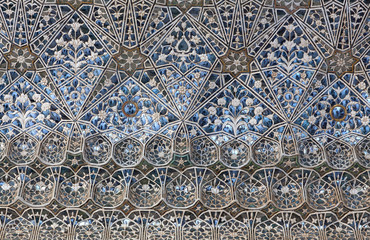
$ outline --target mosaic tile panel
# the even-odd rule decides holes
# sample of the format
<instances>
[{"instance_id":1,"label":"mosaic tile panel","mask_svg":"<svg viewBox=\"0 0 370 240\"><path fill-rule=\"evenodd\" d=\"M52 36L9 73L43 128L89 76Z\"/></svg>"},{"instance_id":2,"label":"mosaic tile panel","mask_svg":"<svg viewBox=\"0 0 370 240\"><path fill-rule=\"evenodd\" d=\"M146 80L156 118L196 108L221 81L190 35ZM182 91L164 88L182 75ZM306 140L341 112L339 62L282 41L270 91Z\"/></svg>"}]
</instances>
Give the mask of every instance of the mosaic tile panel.
<instances>
[{"instance_id":1,"label":"mosaic tile panel","mask_svg":"<svg viewBox=\"0 0 370 240\"><path fill-rule=\"evenodd\" d=\"M45 0L0 0L0 240L107 240L112 239L151 240L370 240L370 0Z\"/></svg>"}]
</instances>

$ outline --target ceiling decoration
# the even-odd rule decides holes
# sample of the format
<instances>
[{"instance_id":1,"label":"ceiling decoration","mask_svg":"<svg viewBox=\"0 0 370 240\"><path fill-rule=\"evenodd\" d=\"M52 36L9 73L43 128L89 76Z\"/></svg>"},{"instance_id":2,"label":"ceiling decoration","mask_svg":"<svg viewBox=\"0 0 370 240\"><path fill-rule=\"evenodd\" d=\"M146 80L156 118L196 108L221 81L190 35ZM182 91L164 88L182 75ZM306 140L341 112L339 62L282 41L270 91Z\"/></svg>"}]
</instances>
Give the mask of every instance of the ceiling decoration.
<instances>
[{"instance_id":1,"label":"ceiling decoration","mask_svg":"<svg viewBox=\"0 0 370 240\"><path fill-rule=\"evenodd\" d=\"M0 239L13 240L131 239L242 240L299 240L366 240L370 237L370 0L80 0L1 0L0 5Z\"/></svg>"}]
</instances>

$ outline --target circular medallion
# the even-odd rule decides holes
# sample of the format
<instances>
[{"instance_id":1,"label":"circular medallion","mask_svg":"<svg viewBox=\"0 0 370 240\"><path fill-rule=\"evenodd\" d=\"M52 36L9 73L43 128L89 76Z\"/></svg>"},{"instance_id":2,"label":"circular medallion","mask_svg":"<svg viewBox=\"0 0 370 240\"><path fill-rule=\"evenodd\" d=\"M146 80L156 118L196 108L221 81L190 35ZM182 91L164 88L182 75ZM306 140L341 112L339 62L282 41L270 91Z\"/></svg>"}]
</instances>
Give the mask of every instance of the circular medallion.
<instances>
[{"instance_id":1,"label":"circular medallion","mask_svg":"<svg viewBox=\"0 0 370 240\"><path fill-rule=\"evenodd\" d=\"M338 104L336 105L334 105L330 110L330 114L332 119L336 121L342 121L346 118L347 114L346 108L342 105Z\"/></svg>"},{"instance_id":2,"label":"circular medallion","mask_svg":"<svg viewBox=\"0 0 370 240\"><path fill-rule=\"evenodd\" d=\"M135 117L139 110L139 108L136 102L131 101L127 101L125 102L124 102L122 106L122 110L125 115L125 116L130 117Z\"/></svg>"}]
</instances>

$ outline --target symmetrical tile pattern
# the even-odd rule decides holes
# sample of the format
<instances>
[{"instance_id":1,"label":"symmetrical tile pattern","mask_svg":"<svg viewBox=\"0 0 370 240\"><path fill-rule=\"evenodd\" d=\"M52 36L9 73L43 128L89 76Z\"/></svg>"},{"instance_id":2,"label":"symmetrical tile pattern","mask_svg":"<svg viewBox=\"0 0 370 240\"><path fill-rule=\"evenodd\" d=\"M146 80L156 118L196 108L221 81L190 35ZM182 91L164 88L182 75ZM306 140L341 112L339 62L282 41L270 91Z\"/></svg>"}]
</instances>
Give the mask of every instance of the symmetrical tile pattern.
<instances>
[{"instance_id":1,"label":"symmetrical tile pattern","mask_svg":"<svg viewBox=\"0 0 370 240\"><path fill-rule=\"evenodd\" d=\"M96 240L101 239L162 240L370 240L370 0L39 0L0 0L0 239L13 240Z\"/></svg>"}]
</instances>

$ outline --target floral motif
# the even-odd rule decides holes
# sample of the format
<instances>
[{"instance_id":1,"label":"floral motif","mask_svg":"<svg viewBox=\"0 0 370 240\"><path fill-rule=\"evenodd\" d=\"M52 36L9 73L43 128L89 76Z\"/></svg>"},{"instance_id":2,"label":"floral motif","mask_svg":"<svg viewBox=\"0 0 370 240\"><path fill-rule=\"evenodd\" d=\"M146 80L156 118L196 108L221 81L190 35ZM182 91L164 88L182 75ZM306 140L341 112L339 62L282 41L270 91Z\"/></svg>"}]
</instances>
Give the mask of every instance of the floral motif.
<instances>
[{"instance_id":1,"label":"floral motif","mask_svg":"<svg viewBox=\"0 0 370 240\"><path fill-rule=\"evenodd\" d=\"M328 59L329 69L330 72L334 72L338 77L340 77L344 75L344 73L353 72L354 68L354 64L358 62L358 59L353 57L351 53L350 52L346 52L336 51L331 58Z\"/></svg>"},{"instance_id":2,"label":"floral motif","mask_svg":"<svg viewBox=\"0 0 370 240\"><path fill-rule=\"evenodd\" d=\"M119 54L114 57L117 61L119 68L120 69L126 72L128 73L126 74L132 75L134 72L143 68L143 63L145 59L145 56L141 54L139 50L137 49L128 50L128 49L121 48L121 50Z\"/></svg>"},{"instance_id":3,"label":"floral motif","mask_svg":"<svg viewBox=\"0 0 370 240\"><path fill-rule=\"evenodd\" d=\"M235 77L236 77L242 73L246 73L249 72L250 67L249 66L252 59L252 58L247 55L246 51L242 50L237 52L233 51L229 51L222 59L223 63L223 69L225 72L229 72L231 74Z\"/></svg>"},{"instance_id":4,"label":"floral motif","mask_svg":"<svg viewBox=\"0 0 370 240\"><path fill-rule=\"evenodd\" d=\"M369 215L370 189L370 89L369 11L368 1L248 0L160 0L79 0L31 1L1 0L0 8L0 239L43 239L47 240L88 239L245 240L289 239L300 240L368 239L370 235Z\"/></svg>"},{"instance_id":5,"label":"floral motif","mask_svg":"<svg viewBox=\"0 0 370 240\"><path fill-rule=\"evenodd\" d=\"M167 0L167 4L171 6L173 5L178 7L184 12L190 8L190 7L195 6L200 6L202 1L198 0Z\"/></svg>"},{"instance_id":6,"label":"floral motif","mask_svg":"<svg viewBox=\"0 0 370 240\"><path fill-rule=\"evenodd\" d=\"M28 47L24 47L20 48L14 46L10 52L10 53L6 55L6 56L9 61L9 67L18 71L22 74L24 73L28 70L34 70L35 68L34 63L37 57L36 55L32 53Z\"/></svg>"},{"instance_id":7,"label":"floral motif","mask_svg":"<svg viewBox=\"0 0 370 240\"><path fill-rule=\"evenodd\" d=\"M277 7L283 7L287 9L288 11L293 12L298 10L304 7L308 7L309 5L309 0L275 0L275 3Z\"/></svg>"},{"instance_id":8,"label":"floral motif","mask_svg":"<svg viewBox=\"0 0 370 240\"><path fill-rule=\"evenodd\" d=\"M74 9L78 9L82 4L90 3L91 5L92 1L93 0L57 0L57 3L60 4L67 4L71 5Z\"/></svg>"}]
</instances>

